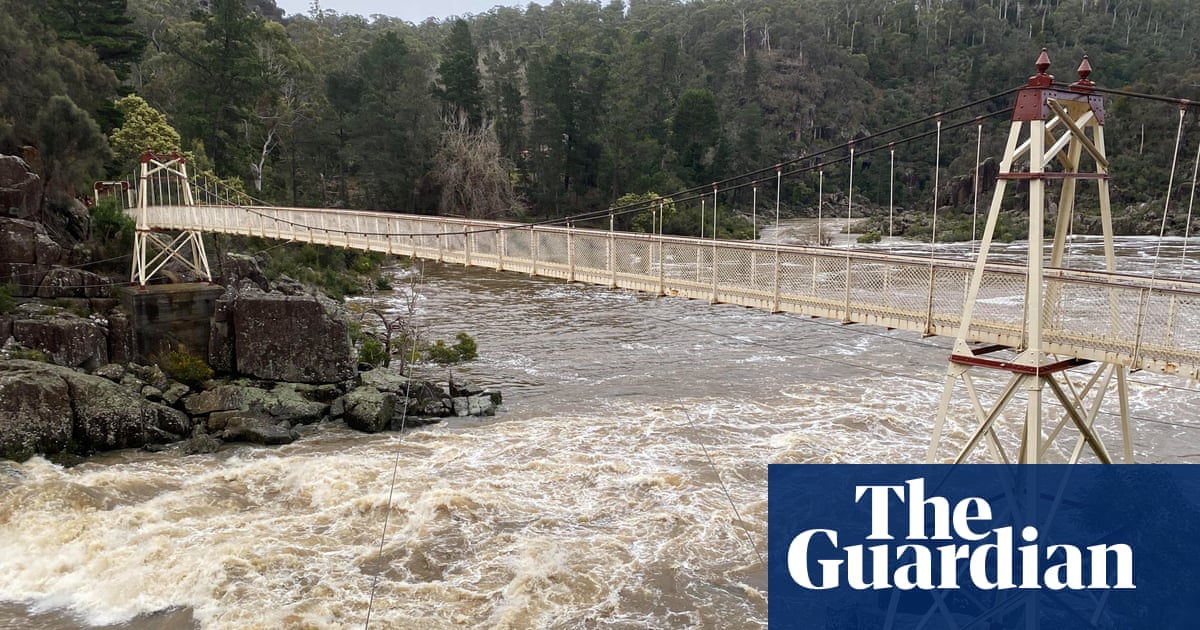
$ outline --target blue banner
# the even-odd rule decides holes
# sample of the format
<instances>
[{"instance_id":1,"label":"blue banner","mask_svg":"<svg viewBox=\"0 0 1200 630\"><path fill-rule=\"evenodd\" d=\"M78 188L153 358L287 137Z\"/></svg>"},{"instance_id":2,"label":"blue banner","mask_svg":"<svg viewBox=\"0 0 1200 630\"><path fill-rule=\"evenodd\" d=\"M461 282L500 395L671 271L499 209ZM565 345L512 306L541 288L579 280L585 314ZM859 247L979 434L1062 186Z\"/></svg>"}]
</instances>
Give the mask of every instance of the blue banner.
<instances>
[{"instance_id":1,"label":"blue banner","mask_svg":"<svg viewBox=\"0 0 1200 630\"><path fill-rule=\"evenodd\" d=\"M1200 628L1200 465L1038 465L771 465L769 471L769 628L776 629L876 630L889 628L964 629L1160 629Z\"/></svg>"}]
</instances>

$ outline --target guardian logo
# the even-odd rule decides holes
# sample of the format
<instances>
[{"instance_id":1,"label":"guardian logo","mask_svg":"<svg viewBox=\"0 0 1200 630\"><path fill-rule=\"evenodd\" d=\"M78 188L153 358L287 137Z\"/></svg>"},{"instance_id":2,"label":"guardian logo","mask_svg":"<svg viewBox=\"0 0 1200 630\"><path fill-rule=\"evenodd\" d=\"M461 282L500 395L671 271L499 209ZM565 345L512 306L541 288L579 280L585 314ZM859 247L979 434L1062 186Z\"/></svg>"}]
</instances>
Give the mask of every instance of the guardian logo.
<instances>
[{"instance_id":1,"label":"guardian logo","mask_svg":"<svg viewBox=\"0 0 1200 630\"><path fill-rule=\"evenodd\" d=\"M771 465L769 473L769 625L771 629L978 628L988 629L1149 628L1193 628L1200 613L1200 466L818 465Z\"/></svg>"},{"instance_id":2,"label":"guardian logo","mask_svg":"<svg viewBox=\"0 0 1200 630\"><path fill-rule=\"evenodd\" d=\"M1014 548L1013 526L989 528L993 521L992 505L982 497L966 497L952 506L946 497L925 495L925 479L907 479L903 485L856 485L853 500L870 502L870 541L896 541L890 528L889 509L904 508L907 518L906 544L887 543L838 547L837 529L809 529L794 537L788 548L787 563L790 577L804 589L836 589L844 582L855 590L897 588L904 590L959 589L959 575L964 575L979 589L1084 589L1133 588L1133 550L1126 544L1098 544L1086 546L1086 551L1069 544L1040 545L1036 526L1023 527L1020 536L1024 544ZM820 577L815 582L808 569L812 558L820 565ZM1084 553L1088 554L1090 569L1086 586L1084 578ZM1115 576L1107 575L1109 553L1116 564ZM1018 582L1013 580L1017 554L1021 568ZM948 541L932 547L913 542ZM935 566L941 578L934 582Z\"/></svg>"}]
</instances>

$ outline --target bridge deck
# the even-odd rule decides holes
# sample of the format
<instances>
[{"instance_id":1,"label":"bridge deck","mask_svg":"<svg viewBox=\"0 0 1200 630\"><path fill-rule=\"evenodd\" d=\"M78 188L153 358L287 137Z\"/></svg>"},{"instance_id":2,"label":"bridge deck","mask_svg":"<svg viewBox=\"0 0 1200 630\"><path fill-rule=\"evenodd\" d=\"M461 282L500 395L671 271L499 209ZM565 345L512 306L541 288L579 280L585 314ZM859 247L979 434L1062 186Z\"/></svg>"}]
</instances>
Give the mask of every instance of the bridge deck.
<instances>
[{"instance_id":1,"label":"bridge deck","mask_svg":"<svg viewBox=\"0 0 1200 630\"><path fill-rule=\"evenodd\" d=\"M229 206L158 206L147 209L148 228L235 234L344 247L515 272L640 291L888 327L932 335L956 336L973 262L835 249L710 240L584 229L358 211ZM1048 270L1043 340L1046 352L1200 379L1200 283L1160 280L1137 276L1066 270ZM989 264L985 272L968 340L1020 348L1023 344L1025 267Z\"/></svg>"}]
</instances>

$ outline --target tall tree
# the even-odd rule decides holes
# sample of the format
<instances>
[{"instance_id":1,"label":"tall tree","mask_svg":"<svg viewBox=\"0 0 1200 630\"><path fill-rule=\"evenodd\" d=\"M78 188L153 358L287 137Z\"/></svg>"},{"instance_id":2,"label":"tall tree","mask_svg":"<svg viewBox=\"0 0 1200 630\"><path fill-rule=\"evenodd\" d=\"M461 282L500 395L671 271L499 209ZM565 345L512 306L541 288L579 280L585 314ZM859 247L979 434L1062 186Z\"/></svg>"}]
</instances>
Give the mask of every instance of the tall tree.
<instances>
[{"instance_id":1,"label":"tall tree","mask_svg":"<svg viewBox=\"0 0 1200 630\"><path fill-rule=\"evenodd\" d=\"M131 64L139 60L147 44L147 37L130 26L134 22L127 14L127 0L47 0L41 4L40 15L43 21L57 32L60 38L77 43L95 51L100 61L112 69L118 79L123 81L129 76Z\"/></svg>"},{"instance_id":2,"label":"tall tree","mask_svg":"<svg viewBox=\"0 0 1200 630\"><path fill-rule=\"evenodd\" d=\"M265 38L265 24L261 18L248 12L242 0L212 0L211 13L201 15L202 32L197 34L181 29L170 42L173 52L188 64L188 70L177 78L176 89L183 97L176 108L176 116L181 134L187 139L201 140L220 175L244 174L244 165L250 162L250 152L243 141L244 125L251 120L254 104L258 102L267 87L263 79L262 60L258 53L258 43Z\"/></svg>"},{"instance_id":3,"label":"tall tree","mask_svg":"<svg viewBox=\"0 0 1200 630\"><path fill-rule=\"evenodd\" d=\"M683 92L678 100L671 125L672 146L676 152L681 175L692 184L703 184L716 178L716 160L721 131L716 99L712 92L706 89L693 88Z\"/></svg>"},{"instance_id":4,"label":"tall tree","mask_svg":"<svg viewBox=\"0 0 1200 630\"><path fill-rule=\"evenodd\" d=\"M423 69L430 67L428 58L414 49L403 36L393 30L380 37L358 58L353 79L346 79L346 84L357 88L357 98L344 104L351 109L346 120L347 138L345 157L349 171L358 173L363 179L361 203L369 207L400 211L414 210L414 196L419 178L425 174L436 147L437 124L434 105L428 88L430 78Z\"/></svg>"},{"instance_id":5,"label":"tall tree","mask_svg":"<svg viewBox=\"0 0 1200 630\"><path fill-rule=\"evenodd\" d=\"M482 123L483 95L480 74L478 67L478 51L472 40L468 24L465 20L456 19L453 23L445 44L445 50L438 68L440 84L436 89L436 93L447 109L452 119L461 111L473 127L478 127Z\"/></svg>"},{"instance_id":6,"label":"tall tree","mask_svg":"<svg viewBox=\"0 0 1200 630\"><path fill-rule=\"evenodd\" d=\"M104 164L111 154L105 137L96 122L67 96L58 95L51 98L46 106L39 114L34 125L39 138L46 185L48 195L57 190L73 194L77 185L87 189L88 180L100 175Z\"/></svg>"}]
</instances>

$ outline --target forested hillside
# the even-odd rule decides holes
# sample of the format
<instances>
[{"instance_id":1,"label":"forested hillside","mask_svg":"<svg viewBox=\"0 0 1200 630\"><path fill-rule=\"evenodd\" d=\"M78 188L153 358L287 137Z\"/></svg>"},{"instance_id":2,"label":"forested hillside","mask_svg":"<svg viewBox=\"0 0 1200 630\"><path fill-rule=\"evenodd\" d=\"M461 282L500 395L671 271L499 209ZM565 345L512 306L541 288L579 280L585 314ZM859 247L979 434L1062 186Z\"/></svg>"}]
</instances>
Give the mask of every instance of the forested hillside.
<instances>
[{"instance_id":1,"label":"forested hillside","mask_svg":"<svg viewBox=\"0 0 1200 630\"><path fill-rule=\"evenodd\" d=\"M1049 48L1057 76L1070 82L1084 53L1088 53L1099 85L1200 100L1200 3L1189 0L666 0L561 1L418 25L339 14L314 4L309 14L284 18L271 0L48 0L40 4L4 0L0 18L0 51L5 77L0 87L0 148L10 153L34 146L46 180L85 190L92 179L133 172L132 116L152 115L148 108L114 107L116 98L133 93L162 114L200 167L243 182L247 190L272 203L484 216L558 216L608 207L625 195L677 191L806 154L1017 86L1030 74L1040 48ZM1119 202L1136 202L1163 194L1177 119L1169 107L1151 111L1129 100L1110 98L1109 149L1118 167L1137 174L1116 189ZM934 149L928 144L897 154L897 203L917 208L932 198ZM886 154L856 163L856 196L887 203ZM967 174L974 163L974 126L947 138L941 164L948 174ZM815 181L807 176L784 181L783 203L794 211L815 203ZM990 132L983 153L995 156L1002 138ZM126 135L110 152L108 135L123 127ZM1184 123L1192 138L1200 131L1194 111ZM987 103L992 112L1009 106L1005 98Z\"/></svg>"}]
</instances>

